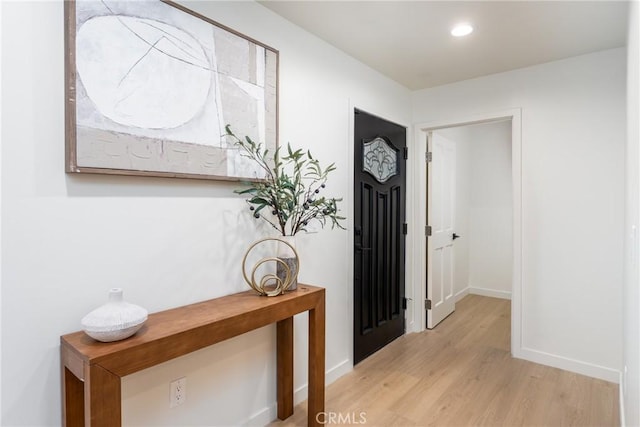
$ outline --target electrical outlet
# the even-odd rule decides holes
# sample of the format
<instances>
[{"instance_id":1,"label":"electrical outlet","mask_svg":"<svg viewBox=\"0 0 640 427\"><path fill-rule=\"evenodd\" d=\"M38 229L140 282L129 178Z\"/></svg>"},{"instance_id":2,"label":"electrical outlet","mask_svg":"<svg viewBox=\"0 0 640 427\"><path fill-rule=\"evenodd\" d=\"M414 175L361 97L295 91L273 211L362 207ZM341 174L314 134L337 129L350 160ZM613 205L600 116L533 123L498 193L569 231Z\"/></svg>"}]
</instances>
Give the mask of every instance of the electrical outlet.
<instances>
[{"instance_id":1,"label":"electrical outlet","mask_svg":"<svg viewBox=\"0 0 640 427\"><path fill-rule=\"evenodd\" d=\"M170 387L170 408L172 408L183 404L186 400L186 376L178 379L171 382Z\"/></svg>"}]
</instances>

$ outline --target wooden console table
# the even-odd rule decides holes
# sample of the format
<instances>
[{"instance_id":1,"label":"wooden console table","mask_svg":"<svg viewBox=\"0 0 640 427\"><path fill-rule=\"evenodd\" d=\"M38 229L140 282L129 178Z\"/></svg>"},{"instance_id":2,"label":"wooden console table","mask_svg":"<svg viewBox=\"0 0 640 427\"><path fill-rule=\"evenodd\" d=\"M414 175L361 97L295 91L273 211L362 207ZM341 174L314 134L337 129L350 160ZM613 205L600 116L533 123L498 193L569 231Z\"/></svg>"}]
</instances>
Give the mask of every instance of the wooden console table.
<instances>
[{"instance_id":1,"label":"wooden console table","mask_svg":"<svg viewBox=\"0 0 640 427\"><path fill-rule=\"evenodd\" d=\"M99 426L112 427L121 425L121 378L125 376L272 323L277 323L277 410L279 419L285 419L293 414L293 316L304 311L309 311L308 426L320 425L316 416L324 411L325 347L325 288L299 284L297 290L275 297L261 297L250 291L240 293L151 314L142 329L134 336L125 340L111 343L101 343L80 332L61 336L62 400L62 425L67 426Z\"/></svg>"}]
</instances>

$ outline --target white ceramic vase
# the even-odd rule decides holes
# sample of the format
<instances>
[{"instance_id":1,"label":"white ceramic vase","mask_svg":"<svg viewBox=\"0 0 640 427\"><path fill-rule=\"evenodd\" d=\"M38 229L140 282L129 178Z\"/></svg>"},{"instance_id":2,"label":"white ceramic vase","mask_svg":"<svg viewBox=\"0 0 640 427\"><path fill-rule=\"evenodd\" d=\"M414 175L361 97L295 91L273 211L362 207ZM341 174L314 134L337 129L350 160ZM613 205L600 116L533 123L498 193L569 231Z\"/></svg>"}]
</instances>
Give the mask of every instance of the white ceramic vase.
<instances>
[{"instance_id":1,"label":"white ceramic vase","mask_svg":"<svg viewBox=\"0 0 640 427\"><path fill-rule=\"evenodd\" d=\"M131 336L139 330L147 319L148 314L147 310L139 306L123 301L123 290L120 288L112 288L109 292L109 301L103 305L86 315L81 321L82 329L91 337L102 342L110 342L122 340Z\"/></svg>"}]
</instances>

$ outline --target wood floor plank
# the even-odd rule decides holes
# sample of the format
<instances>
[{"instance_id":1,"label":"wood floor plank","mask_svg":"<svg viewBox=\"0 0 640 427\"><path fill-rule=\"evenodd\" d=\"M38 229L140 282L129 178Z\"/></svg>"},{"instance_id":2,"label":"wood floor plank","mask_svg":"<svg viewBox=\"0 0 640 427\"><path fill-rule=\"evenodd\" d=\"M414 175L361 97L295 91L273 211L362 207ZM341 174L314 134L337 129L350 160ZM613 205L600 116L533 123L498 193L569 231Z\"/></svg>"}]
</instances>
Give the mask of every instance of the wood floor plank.
<instances>
[{"instance_id":1,"label":"wood floor plank","mask_svg":"<svg viewBox=\"0 0 640 427\"><path fill-rule=\"evenodd\" d=\"M619 425L618 402L618 386L614 384L510 357L510 301L474 295L469 295L456 304L456 311L433 330L401 337L357 365L354 370L326 388L326 412L336 414L328 425L401 426L489 426L553 426L603 427ZM306 424L306 401L295 408L294 415L287 420L274 422L271 426L297 426Z\"/></svg>"}]
</instances>

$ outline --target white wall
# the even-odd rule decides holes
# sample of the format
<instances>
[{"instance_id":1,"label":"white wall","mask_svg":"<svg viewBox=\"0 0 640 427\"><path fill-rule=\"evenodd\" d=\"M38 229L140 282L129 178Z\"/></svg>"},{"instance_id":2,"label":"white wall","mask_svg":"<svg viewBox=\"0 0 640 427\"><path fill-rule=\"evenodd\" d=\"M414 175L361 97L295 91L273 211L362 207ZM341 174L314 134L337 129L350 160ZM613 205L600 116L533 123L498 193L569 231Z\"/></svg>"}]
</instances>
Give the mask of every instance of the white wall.
<instances>
[{"instance_id":1,"label":"white wall","mask_svg":"<svg viewBox=\"0 0 640 427\"><path fill-rule=\"evenodd\" d=\"M1 191L2 247L1 352L2 392L0 425L59 425L59 335L79 329L79 318L105 300L109 286L123 285L127 299L155 311L246 289L238 271L242 253L249 243L267 232L247 217L242 199L232 194L233 184L166 179L64 175L63 7L61 2L3 2L1 20L2 66ZM412 105L415 123L521 106L523 129L523 347L547 363L565 362L605 374L621 368L622 248L624 117L624 50L617 49L417 92L410 103L410 92L255 4L247 2L193 2L186 5L280 50L280 141L310 148L319 159L337 162L338 170L329 183L334 195L351 194L350 104L400 123L409 123ZM125 425L230 425L252 420L259 424L275 415L274 330L269 327L126 378L123 385ZM300 279L327 287L327 367L334 376L350 368L352 279L347 275L350 250L348 232L329 231L300 238L300 253L306 261ZM306 383L305 318L296 319L296 389ZM627 352L624 358L630 370L626 400L629 414L637 414L638 356ZM188 379L188 402L175 410L168 410L169 381L185 374ZM626 307L626 350L636 351L638 339L638 302ZM626 289L637 294L637 281L628 282ZM348 198L343 206L348 215L352 201Z\"/></svg>"},{"instance_id":2,"label":"white wall","mask_svg":"<svg viewBox=\"0 0 640 427\"><path fill-rule=\"evenodd\" d=\"M470 212L470 274L469 285L473 292L498 297L509 298L511 294L513 241L512 236L512 212L513 208L511 166L511 123L507 121L496 123L479 124L470 127L469 134L472 139L469 144L471 157Z\"/></svg>"},{"instance_id":3,"label":"white wall","mask_svg":"<svg viewBox=\"0 0 640 427\"><path fill-rule=\"evenodd\" d=\"M463 236L455 242L455 288L456 294L465 292L503 298L510 298L511 294L513 244L512 243L512 209L511 146L511 121L501 121L449 128L435 131L456 142L458 161L457 173L456 216L456 233Z\"/></svg>"},{"instance_id":4,"label":"white wall","mask_svg":"<svg viewBox=\"0 0 640 427\"><path fill-rule=\"evenodd\" d=\"M80 317L105 301L110 286L123 286L126 299L154 311L245 290L240 271L241 256L250 243L269 232L251 219L242 198L232 194L237 185L219 182L91 175L64 175L64 86L63 3L59 2L7 2L2 5L2 270L2 425L60 425L59 335L78 330ZM192 2L186 6L280 50L280 141L308 148L324 163L336 161L338 169L328 182L328 193L349 197L352 172L349 104L357 106L399 123L410 124L410 92L253 2ZM274 327L268 327L123 379L123 417L124 425L237 425L245 422L264 423L275 417ZM348 275L349 231L326 231L301 237L299 243L303 264L300 281L327 286L327 365L329 380L351 368L352 281ZM306 394L306 318L296 318L295 388L298 401ZM188 401L181 407L169 410L169 381L186 375ZM352 200L347 198L341 208L349 215Z\"/></svg>"},{"instance_id":5,"label":"white wall","mask_svg":"<svg viewBox=\"0 0 640 427\"><path fill-rule=\"evenodd\" d=\"M626 177L625 248L625 280L623 296L624 327L623 348L623 378L621 388L621 404L623 425L632 426L640 426L640 276L639 272L640 256L639 228L640 224L640 5L636 0L630 3L630 14L628 41L627 74L627 128Z\"/></svg>"},{"instance_id":6,"label":"white wall","mask_svg":"<svg viewBox=\"0 0 640 427\"><path fill-rule=\"evenodd\" d=\"M458 138L454 136L451 139L456 142L456 167L455 232L462 237L456 240L454 247L454 290L457 300L465 294L465 290L468 290L470 278L470 240L471 209L470 205L471 195L471 165L472 159L469 141L464 138ZM446 132L445 129L440 132Z\"/></svg>"},{"instance_id":7,"label":"white wall","mask_svg":"<svg viewBox=\"0 0 640 427\"><path fill-rule=\"evenodd\" d=\"M621 368L622 326L621 308L623 260L625 102L625 49L615 49L415 92L413 98L414 123L437 122L457 123L466 118L516 108L522 110L522 189L522 314L521 343L516 343L521 357L616 381Z\"/></svg>"}]
</instances>

